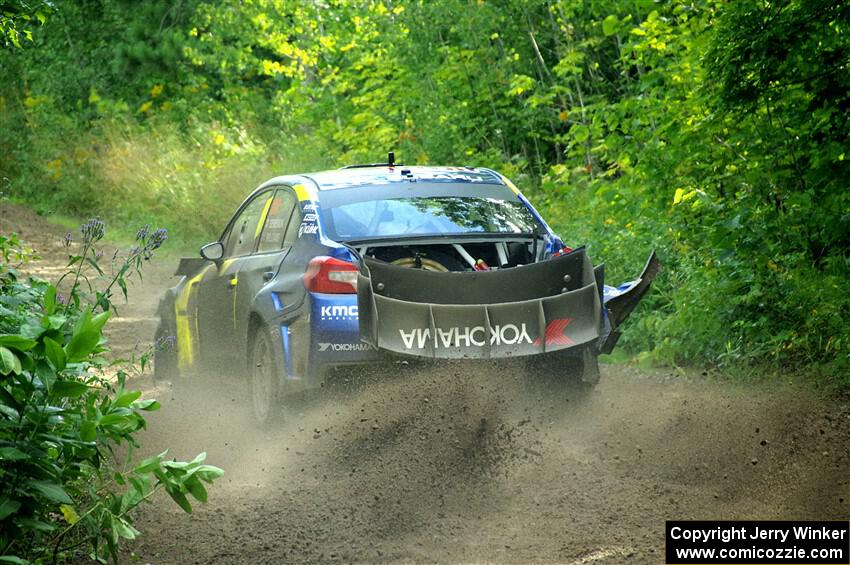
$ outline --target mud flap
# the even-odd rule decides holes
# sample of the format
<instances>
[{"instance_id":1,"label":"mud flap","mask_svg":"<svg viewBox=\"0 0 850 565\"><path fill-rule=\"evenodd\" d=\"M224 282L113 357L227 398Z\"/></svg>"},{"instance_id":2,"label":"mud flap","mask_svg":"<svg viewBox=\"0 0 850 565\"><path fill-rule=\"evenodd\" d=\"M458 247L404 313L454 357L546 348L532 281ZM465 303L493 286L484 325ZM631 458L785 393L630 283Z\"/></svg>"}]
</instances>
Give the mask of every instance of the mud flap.
<instances>
[{"instance_id":1,"label":"mud flap","mask_svg":"<svg viewBox=\"0 0 850 565\"><path fill-rule=\"evenodd\" d=\"M594 385L598 383L600 376L599 366L596 352L591 350L591 348L585 348L582 353L582 370L581 381L590 385Z\"/></svg>"},{"instance_id":2,"label":"mud flap","mask_svg":"<svg viewBox=\"0 0 850 565\"><path fill-rule=\"evenodd\" d=\"M599 290L589 258L582 247L568 254L535 264L500 270L473 272L434 272L402 267L369 259L363 259L358 279L358 302L361 339L378 348L396 353L421 357L451 359L492 359L532 355L578 347L599 340L602 308Z\"/></svg>"}]
</instances>

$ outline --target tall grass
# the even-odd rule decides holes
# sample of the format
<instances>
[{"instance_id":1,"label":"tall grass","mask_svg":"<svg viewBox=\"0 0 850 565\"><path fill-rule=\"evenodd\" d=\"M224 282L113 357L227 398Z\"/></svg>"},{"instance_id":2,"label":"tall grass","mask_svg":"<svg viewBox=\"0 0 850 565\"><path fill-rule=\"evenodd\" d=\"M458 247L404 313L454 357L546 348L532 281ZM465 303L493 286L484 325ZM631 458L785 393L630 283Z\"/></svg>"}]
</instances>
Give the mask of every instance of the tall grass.
<instances>
[{"instance_id":1,"label":"tall grass","mask_svg":"<svg viewBox=\"0 0 850 565\"><path fill-rule=\"evenodd\" d=\"M173 115L141 122L116 115L104 117L86 125L55 110L50 99L27 99L23 105L0 118L0 149L6 149L7 158L0 162L3 196L27 202L43 215L61 215L82 218L99 215L118 225L134 226L149 223L168 227L180 246L194 245L217 237L229 216L243 199L260 183L274 176L296 173L326 167L323 158L311 157L309 152L283 139L264 140L262 133L243 127L226 127L217 123L188 125L173 121Z\"/></svg>"}]
</instances>

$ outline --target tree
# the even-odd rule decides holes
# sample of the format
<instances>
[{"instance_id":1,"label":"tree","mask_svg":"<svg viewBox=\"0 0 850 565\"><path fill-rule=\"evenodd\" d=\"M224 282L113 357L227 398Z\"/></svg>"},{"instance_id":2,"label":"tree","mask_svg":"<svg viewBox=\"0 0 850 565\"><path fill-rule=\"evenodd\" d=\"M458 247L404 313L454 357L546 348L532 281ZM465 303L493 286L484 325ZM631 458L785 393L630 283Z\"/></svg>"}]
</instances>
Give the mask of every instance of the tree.
<instances>
[{"instance_id":1,"label":"tree","mask_svg":"<svg viewBox=\"0 0 850 565\"><path fill-rule=\"evenodd\" d=\"M22 47L21 40L32 41L32 34L31 25L36 21L44 25L48 14L53 10L53 2L46 0L27 1L23 0L3 0L0 4L0 41L3 47Z\"/></svg>"}]
</instances>

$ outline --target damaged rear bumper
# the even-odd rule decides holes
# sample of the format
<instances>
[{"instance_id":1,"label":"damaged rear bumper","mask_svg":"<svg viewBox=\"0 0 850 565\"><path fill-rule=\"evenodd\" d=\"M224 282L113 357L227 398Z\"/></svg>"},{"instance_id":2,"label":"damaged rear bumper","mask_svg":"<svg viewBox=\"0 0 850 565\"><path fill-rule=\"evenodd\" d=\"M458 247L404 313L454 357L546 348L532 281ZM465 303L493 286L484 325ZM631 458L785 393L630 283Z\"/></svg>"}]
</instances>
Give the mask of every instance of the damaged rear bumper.
<instances>
[{"instance_id":1,"label":"damaged rear bumper","mask_svg":"<svg viewBox=\"0 0 850 565\"><path fill-rule=\"evenodd\" d=\"M580 248L568 254L535 264L507 269L476 272L434 272L402 267L368 259L362 261L358 281L359 326L362 340L380 350L420 357L442 359L494 359L533 355L590 345L597 352L612 339L616 342L616 328L640 300L657 272L657 260L653 254L643 276L617 295L616 313L603 309L604 287L602 268L594 270L584 250Z\"/></svg>"},{"instance_id":2,"label":"damaged rear bumper","mask_svg":"<svg viewBox=\"0 0 850 565\"><path fill-rule=\"evenodd\" d=\"M594 285L557 296L511 303L468 305L414 303L372 294L372 307L366 316L361 312L361 339L380 349L421 357L455 359L479 359L500 358L545 353L587 343L598 339L600 314L599 297ZM368 325L364 332L363 321Z\"/></svg>"}]
</instances>

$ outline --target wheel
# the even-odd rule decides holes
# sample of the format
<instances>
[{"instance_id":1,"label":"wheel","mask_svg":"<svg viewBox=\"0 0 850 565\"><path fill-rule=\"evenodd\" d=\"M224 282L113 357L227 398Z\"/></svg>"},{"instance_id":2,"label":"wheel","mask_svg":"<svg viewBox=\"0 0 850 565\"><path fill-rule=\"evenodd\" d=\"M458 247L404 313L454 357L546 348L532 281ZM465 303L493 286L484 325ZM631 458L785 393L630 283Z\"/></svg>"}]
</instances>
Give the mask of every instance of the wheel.
<instances>
[{"instance_id":1,"label":"wheel","mask_svg":"<svg viewBox=\"0 0 850 565\"><path fill-rule=\"evenodd\" d=\"M272 349L270 337L265 329L260 329L256 331L250 351L250 377L251 405L254 418L257 424L264 426L271 424L282 416L279 401L281 393L281 379L275 356Z\"/></svg>"}]
</instances>

